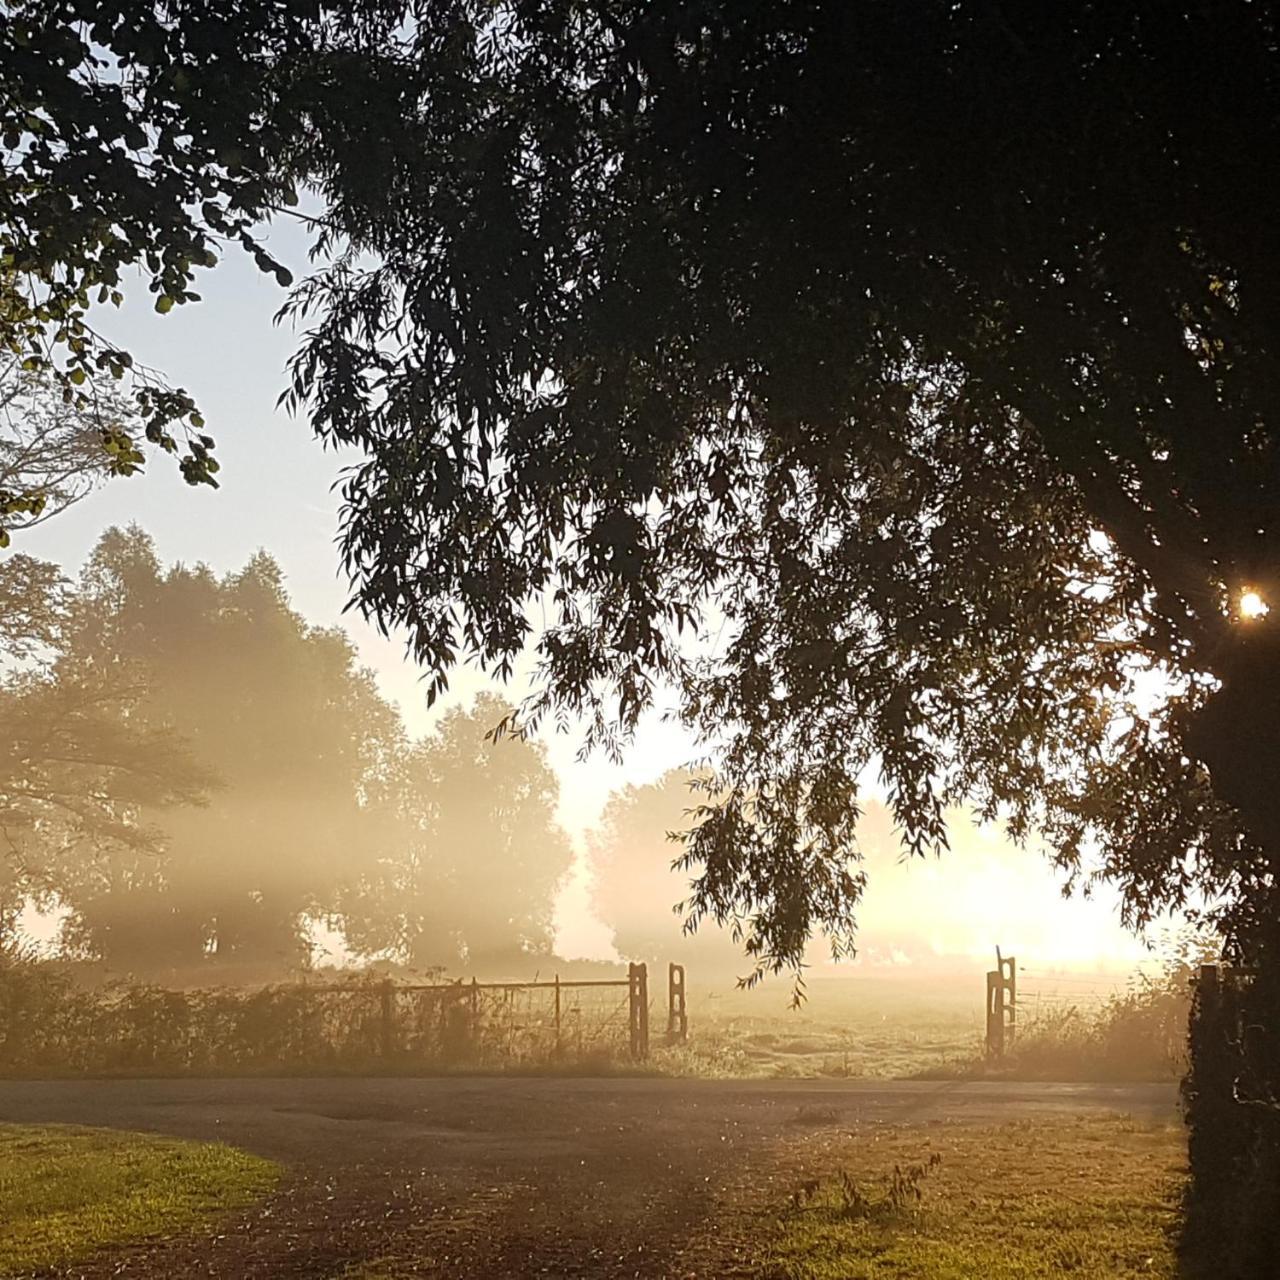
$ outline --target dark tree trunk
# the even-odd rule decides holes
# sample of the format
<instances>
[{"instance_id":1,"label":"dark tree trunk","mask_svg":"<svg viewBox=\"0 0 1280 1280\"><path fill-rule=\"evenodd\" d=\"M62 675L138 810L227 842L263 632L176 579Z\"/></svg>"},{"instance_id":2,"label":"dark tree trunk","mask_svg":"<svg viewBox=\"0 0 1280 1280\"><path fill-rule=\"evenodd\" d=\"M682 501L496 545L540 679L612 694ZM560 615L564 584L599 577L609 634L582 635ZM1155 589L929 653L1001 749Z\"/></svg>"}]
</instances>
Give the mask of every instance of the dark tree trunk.
<instances>
[{"instance_id":1,"label":"dark tree trunk","mask_svg":"<svg viewBox=\"0 0 1280 1280\"><path fill-rule=\"evenodd\" d=\"M1275 868L1280 867L1280 651L1279 628L1267 625L1245 632L1240 644L1214 664L1223 683L1194 722L1187 745L1210 770L1216 796L1236 809L1264 854L1261 863L1252 869L1234 932L1240 968L1201 982L1191 1027L1191 1070L1183 1090L1189 1130L1190 1177L1183 1242L1186 1274L1224 1280L1255 1280L1280 1274L1280 905Z\"/></svg>"}]
</instances>

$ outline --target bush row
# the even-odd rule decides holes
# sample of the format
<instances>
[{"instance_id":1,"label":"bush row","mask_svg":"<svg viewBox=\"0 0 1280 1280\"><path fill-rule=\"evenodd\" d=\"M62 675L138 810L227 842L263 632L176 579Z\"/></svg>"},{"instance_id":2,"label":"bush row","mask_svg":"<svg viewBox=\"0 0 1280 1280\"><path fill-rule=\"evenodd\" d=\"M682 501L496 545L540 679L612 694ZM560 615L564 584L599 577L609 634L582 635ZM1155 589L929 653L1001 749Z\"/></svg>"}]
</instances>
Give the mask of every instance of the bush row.
<instances>
[{"instance_id":1,"label":"bush row","mask_svg":"<svg viewBox=\"0 0 1280 1280\"><path fill-rule=\"evenodd\" d=\"M449 1065L518 1066L589 1056L596 1059L625 1049L625 1023L612 1008L593 1009L567 999L558 1032L552 1010L538 992L474 990L460 983L447 991L415 991L366 978L324 988L290 983L251 990L213 989L178 991L128 982L87 989L53 965L19 963L0 965L0 1073L7 1075L130 1073L174 1074L283 1069L359 1069Z\"/></svg>"}]
</instances>

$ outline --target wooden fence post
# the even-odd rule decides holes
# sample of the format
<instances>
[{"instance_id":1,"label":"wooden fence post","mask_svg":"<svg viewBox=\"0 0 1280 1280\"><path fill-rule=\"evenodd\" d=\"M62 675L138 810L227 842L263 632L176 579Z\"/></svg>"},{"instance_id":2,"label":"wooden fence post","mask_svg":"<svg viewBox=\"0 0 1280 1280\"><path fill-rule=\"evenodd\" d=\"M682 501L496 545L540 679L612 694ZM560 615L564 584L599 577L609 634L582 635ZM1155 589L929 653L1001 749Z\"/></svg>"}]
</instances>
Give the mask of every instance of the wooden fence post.
<instances>
[{"instance_id":1,"label":"wooden fence post","mask_svg":"<svg viewBox=\"0 0 1280 1280\"><path fill-rule=\"evenodd\" d=\"M989 971L986 975L986 995L985 1004L986 1024L985 1043L988 1056L1001 1057L1004 1049L1003 1016L1001 1006L1000 975L999 971Z\"/></svg>"},{"instance_id":2,"label":"wooden fence post","mask_svg":"<svg viewBox=\"0 0 1280 1280\"><path fill-rule=\"evenodd\" d=\"M647 965L633 962L629 966L629 1016L631 1057L635 1062L648 1058L648 1010Z\"/></svg>"},{"instance_id":3,"label":"wooden fence post","mask_svg":"<svg viewBox=\"0 0 1280 1280\"><path fill-rule=\"evenodd\" d=\"M986 974L986 1050L989 1057L1003 1057L1007 1042L1012 1040L1016 1029L1016 957L1004 958L997 947L997 968Z\"/></svg>"},{"instance_id":4,"label":"wooden fence post","mask_svg":"<svg viewBox=\"0 0 1280 1280\"><path fill-rule=\"evenodd\" d=\"M388 977L381 985L380 1002L380 1043L382 1058L391 1058L394 1049L395 1037L394 1015L395 1009L395 990L393 981Z\"/></svg>"},{"instance_id":5,"label":"wooden fence post","mask_svg":"<svg viewBox=\"0 0 1280 1280\"><path fill-rule=\"evenodd\" d=\"M558 973L555 975L554 1004L555 1051L557 1057L562 1056L562 1015L560 979Z\"/></svg>"},{"instance_id":6,"label":"wooden fence post","mask_svg":"<svg viewBox=\"0 0 1280 1280\"><path fill-rule=\"evenodd\" d=\"M640 1021L640 1060L646 1060L649 1055L649 1005L647 979L647 965L642 962L639 966L639 999Z\"/></svg>"},{"instance_id":7,"label":"wooden fence post","mask_svg":"<svg viewBox=\"0 0 1280 1280\"><path fill-rule=\"evenodd\" d=\"M667 1043L686 1043L688 1026L685 993L685 970L683 964L669 963Z\"/></svg>"},{"instance_id":8,"label":"wooden fence post","mask_svg":"<svg viewBox=\"0 0 1280 1280\"><path fill-rule=\"evenodd\" d=\"M1002 982L1003 994L1007 994L1007 1001L1002 996L1003 1013L1007 1014L1005 1029L1005 1040L1011 1043L1015 1037L1017 1020L1017 966L1015 957L1003 958L997 946L997 956Z\"/></svg>"},{"instance_id":9,"label":"wooden fence post","mask_svg":"<svg viewBox=\"0 0 1280 1280\"><path fill-rule=\"evenodd\" d=\"M471 983L470 1000L470 1009L468 1045L468 1053L473 1056L478 1056L480 1043L480 991L477 980L474 976Z\"/></svg>"}]
</instances>

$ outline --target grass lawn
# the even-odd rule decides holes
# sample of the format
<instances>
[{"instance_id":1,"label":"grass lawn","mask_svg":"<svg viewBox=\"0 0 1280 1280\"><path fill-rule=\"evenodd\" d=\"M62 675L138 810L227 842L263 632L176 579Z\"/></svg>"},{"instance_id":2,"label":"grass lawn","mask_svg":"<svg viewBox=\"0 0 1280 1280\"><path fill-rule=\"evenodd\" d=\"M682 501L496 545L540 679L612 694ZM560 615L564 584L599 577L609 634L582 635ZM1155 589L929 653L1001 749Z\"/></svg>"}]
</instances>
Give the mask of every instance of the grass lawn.
<instances>
[{"instance_id":1,"label":"grass lawn","mask_svg":"<svg viewBox=\"0 0 1280 1280\"><path fill-rule=\"evenodd\" d=\"M0 1125L0 1276L12 1276L82 1258L98 1248L183 1232L203 1225L224 1212L242 1207L272 1190L281 1172L273 1163L223 1145L193 1142L134 1133L73 1127Z\"/></svg>"},{"instance_id":2,"label":"grass lawn","mask_svg":"<svg viewBox=\"0 0 1280 1280\"><path fill-rule=\"evenodd\" d=\"M796 1169L793 1199L775 1214L760 1245L758 1274L771 1280L1030 1280L1061 1273L1077 1280L1113 1280L1176 1276L1173 1237L1185 1162L1185 1141L1181 1127L1147 1125L1122 1116L1046 1119L984 1128L961 1126L871 1130L861 1135L816 1140ZM896 1207L889 1193L894 1167L927 1166L916 1184L921 1197L900 1193Z\"/></svg>"}]
</instances>

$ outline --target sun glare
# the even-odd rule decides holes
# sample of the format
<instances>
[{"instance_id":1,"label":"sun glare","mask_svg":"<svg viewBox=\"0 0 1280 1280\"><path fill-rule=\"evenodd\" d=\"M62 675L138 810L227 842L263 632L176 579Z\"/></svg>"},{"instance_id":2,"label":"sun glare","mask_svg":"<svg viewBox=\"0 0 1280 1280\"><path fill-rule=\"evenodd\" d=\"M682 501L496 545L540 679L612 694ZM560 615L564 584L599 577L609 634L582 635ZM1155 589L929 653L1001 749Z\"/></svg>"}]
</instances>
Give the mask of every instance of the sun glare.
<instances>
[{"instance_id":1,"label":"sun glare","mask_svg":"<svg viewBox=\"0 0 1280 1280\"><path fill-rule=\"evenodd\" d=\"M1239 609L1241 617L1247 620L1253 620L1266 616L1270 610L1268 605L1262 597L1254 590L1247 590L1240 596Z\"/></svg>"}]
</instances>

